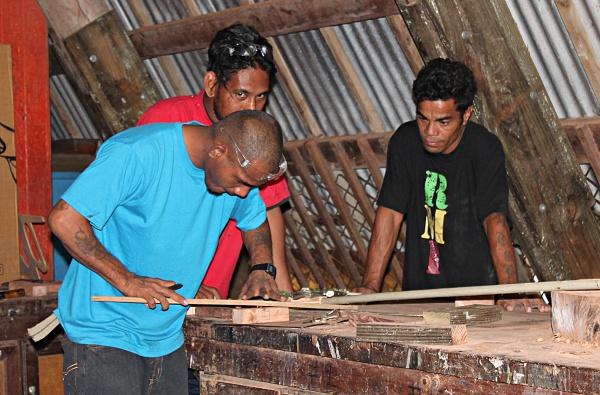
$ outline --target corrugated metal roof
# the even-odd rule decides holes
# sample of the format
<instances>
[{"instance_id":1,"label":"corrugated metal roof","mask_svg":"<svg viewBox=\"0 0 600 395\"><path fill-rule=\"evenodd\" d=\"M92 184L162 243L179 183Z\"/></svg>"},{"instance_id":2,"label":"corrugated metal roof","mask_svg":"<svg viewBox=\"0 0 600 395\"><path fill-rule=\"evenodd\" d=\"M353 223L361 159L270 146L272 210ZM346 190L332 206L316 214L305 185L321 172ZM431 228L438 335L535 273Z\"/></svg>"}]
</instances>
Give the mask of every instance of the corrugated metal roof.
<instances>
[{"instance_id":1,"label":"corrugated metal roof","mask_svg":"<svg viewBox=\"0 0 600 395\"><path fill-rule=\"evenodd\" d=\"M600 114L600 106L554 3L546 0L507 0L508 4L559 117L595 116ZM338 26L334 28L385 129L392 130L402 123L414 117L414 107L410 93L414 75L386 18ZM288 63L291 72L318 126L320 134L327 136L366 133L370 131L356 100L320 31L316 30L276 37L274 41ZM184 94L194 94L202 89L207 60L206 49L171 56L182 79L185 92L177 92L157 59L143 61L163 98ZM266 110L282 123L286 140L306 139L312 137L279 79L275 84ZM53 86L61 100L65 102L83 136L90 138L101 138L82 113L82 109L66 79L53 77ZM597 0L574 0L575 5L597 54L600 53L600 5ZM189 16L181 2L172 0L145 0L144 4L154 23L161 23L180 19ZM139 28L139 23L128 0L106 0L107 4L117 12L127 30ZM238 1L208 0L195 2L200 12L204 14L239 6ZM65 138L66 129L57 116L52 118L52 139Z\"/></svg>"}]
</instances>

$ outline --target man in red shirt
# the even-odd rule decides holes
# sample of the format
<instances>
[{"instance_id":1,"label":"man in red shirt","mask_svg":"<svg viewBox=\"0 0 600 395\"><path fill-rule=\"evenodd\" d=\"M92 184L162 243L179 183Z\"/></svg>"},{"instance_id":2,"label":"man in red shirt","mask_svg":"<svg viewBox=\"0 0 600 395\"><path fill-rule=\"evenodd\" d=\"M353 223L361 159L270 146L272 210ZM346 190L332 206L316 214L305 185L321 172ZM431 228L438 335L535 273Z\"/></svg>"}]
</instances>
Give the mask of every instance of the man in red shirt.
<instances>
[{"instance_id":1,"label":"man in red shirt","mask_svg":"<svg viewBox=\"0 0 600 395\"><path fill-rule=\"evenodd\" d=\"M147 110L139 120L138 125L161 122L183 122L196 121L205 125L211 125L234 112L247 109L263 110L266 104L271 82L276 70L273 60L272 47L262 36L251 27L236 23L218 32L210 44L208 70L204 77L204 90L196 95L174 97L159 101ZM259 192L267 208L267 216L273 244L273 260L276 270L276 282L280 291L292 292L292 287L285 258L285 232L281 205L287 201L290 196L285 177L281 176L261 186ZM230 221L221 236L217 250L197 296L199 298L228 298L230 282L243 244L240 230L236 226L234 221ZM254 281L251 275L247 281Z\"/></svg>"}]
</instances>

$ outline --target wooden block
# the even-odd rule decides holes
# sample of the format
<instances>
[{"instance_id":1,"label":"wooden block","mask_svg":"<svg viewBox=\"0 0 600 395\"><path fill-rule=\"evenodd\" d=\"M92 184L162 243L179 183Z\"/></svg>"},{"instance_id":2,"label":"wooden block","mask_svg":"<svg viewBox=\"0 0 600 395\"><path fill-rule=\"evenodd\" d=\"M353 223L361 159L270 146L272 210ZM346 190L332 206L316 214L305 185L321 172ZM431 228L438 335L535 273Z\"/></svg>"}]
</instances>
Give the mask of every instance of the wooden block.
<instances>
[{"instance_id":1,"label":"wooden block","mask_svg":"<svg viewBox=\"0 0 600 395\"><path fill-rule=\"evenodd\" d=\"M420 323L399 323L375 322L373 323L359 323L357 326L357 332L356 339L359 341L372 341L401 344L410 343L443 344L459 344L464 343L468 340L466 325L436 325Z\"/></svg>"},{"instance_id":2,"label":"wooden block","mask_svg":"<svg viewBox=\"0 0 600 395\"><path fill-rule=\"evenodd\" d=\"M199 316L215 318L224 319L232 319L233 313L234 308L230 307L222 307L200 306L193 306L195 311L194 315Z\"/></svg>"},{"instance_id":3,"label":"wooden block","mask_svg":"<svg viewBox=\"0 0 600 395\"><path fill-rule=\"evenodd\" d=\"M234 309L232 319L234 324L251 324L275 322L289 321L289 308L285 307L264 307L260 308L242 308Z\"/></svg>"},{"instance_id":4,"label":"wooden block","mask_svg":"<svg viewBox=\"0 0 600 395\"><path fill-rule=\"evenodd\" d=\"M361 323L385 322L392 323L398 323L402 322L401 317L386 316L386 315L374 313L364 312L352 312L348 314L349 324L354 327Z\"/></svg>"},{"instance_id":5,"label":"wooden block","mask_svg":"<svg viewBox=\"0 0 600 395\"><path fill-rule=\"evenodd\" d=\"M497 306L490 306L473 305L469 306L444 308L432 311L423 311L423 319L425 323L434 324L457 325L471 325L487 323L501 320L501 309Z\"/></svg>"},{"instance_id":6,"label":"wooden block","mask_svg":"<svg viewBox=\"0 0 600 395\"><path fill-rule=\"evenodd\" d=\"M21 288L25 290L25 295L28 296L34 296L32 297L42 296L53 293L57 293L62 283L53 281L41 281L35 280L35 281L23 279L19 279L8 282L9 290L19 289Z\"/></svg>"},{"instance_id":7,"label":"wooden block","mask_svg":"<svg viewBox=\"0 0 600 395\"><path fill-rule=\"evenodd\" d=\"M560 340L597 344L600 343L600 291L551 291L552 305L552 330L555 337Z\"/></svg>"},{"instance_id":8,"label":"wooden block","mask_svg":"<svg viewBox=\"0 0 600 395\"><path fill-rule=\"evenodd\" d=\"M481 296L457 297L455 300L455 307L459 307L475 305L484 305L491 306L495 305L495 299L494 295L483 295Z\"/></svg>"}]
</instances>

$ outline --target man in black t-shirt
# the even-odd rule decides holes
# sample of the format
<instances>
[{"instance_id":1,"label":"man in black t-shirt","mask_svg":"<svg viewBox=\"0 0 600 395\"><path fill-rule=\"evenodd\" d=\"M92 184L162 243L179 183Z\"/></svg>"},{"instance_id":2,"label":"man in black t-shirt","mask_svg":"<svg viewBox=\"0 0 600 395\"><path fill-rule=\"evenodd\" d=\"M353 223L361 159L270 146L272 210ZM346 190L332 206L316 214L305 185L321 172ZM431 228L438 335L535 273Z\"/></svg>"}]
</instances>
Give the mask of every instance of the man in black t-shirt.
<instances>
[{"instance_id":1,"label":"man in black t-shirt","mask_svg":"<svg viewBox=\"0 0 600 395\"><path fill-rule=\"evenodd\" d=\"M407 229L402 290L425 289L518 283L516 260L511 238L508 211L508 191L504 153L499 139L482 126L469 121L477 88L473 74L465 64L444 59L434 59L420 71L413 85L413 95L417 108L417 119L400 126L389 142L386 174L378 200L378 208L367 257L367 263L362 285L356 290L363 293L374 293L380 290L386 267L396 242L402 221L406 219ZM497 302L508 311L521 304L529 311L533 305L541 311L550 311L550 307L539 298L527 299L505 297Z\"/></svg>"}]
</instances>

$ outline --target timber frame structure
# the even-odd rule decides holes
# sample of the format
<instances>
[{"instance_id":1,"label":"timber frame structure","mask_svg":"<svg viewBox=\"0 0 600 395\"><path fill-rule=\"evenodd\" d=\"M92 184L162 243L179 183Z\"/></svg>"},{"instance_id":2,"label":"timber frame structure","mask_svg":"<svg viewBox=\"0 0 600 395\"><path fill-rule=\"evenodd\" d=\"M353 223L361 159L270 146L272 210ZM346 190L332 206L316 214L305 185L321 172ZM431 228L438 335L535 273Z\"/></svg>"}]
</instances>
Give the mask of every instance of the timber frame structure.
<instances>
[{"instance_id":1,"label":"timber frame structure","mask_svg":"<svg viewBox=\"0 0 600 395\"><path fill-rule=\"evenodd\" d=\"M291 209L285 212L288 262L297 287L352 288L361 282L374 213L376 192L382 183L387 143L393 129L386 128L336 33L334 26L383 19L389 24L414 74L430 59L442 56L465 62L474 70L479 86L476 108L476 119L499 137L505 147L511 192L510 207L514 225L513 236L532 271L528 280L550 281L600 277L600 228L592 207L594 203L587 180L579 165L588 163L594 175L600 174L600 117L558 119L505 0L418 0L303 0L240 1L238 7L202 14L193 0L181 0L188 17L155 25L142 0L128 1L142 27L127 31L115 13L101 0L37 0L47 17L51 43L51 63L54 70L67 76L102 140L134 124L141 113L161 96L143 65L150 60L159 62L175 87L184 82L177 74L172 55L205 49L216 31L235 22L251 24L274 44L279 81L309 135L303 139L286 142L285 149L289 164L287 176L292 194ZM293 65L273 38L279 36L313 31L322 35L352 93L368 128L368 133L326 137L291 71ZM556 0L556 4L597 99L600 94L600 63L571 0ZM402 234L384 282L384 290L398 290L403 265ZM52 102L71 138L82 138L60 97L53 91Z\"/></svg>"}]
</instances>

